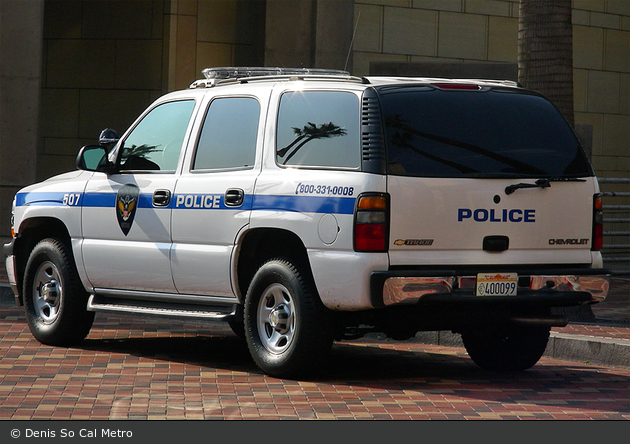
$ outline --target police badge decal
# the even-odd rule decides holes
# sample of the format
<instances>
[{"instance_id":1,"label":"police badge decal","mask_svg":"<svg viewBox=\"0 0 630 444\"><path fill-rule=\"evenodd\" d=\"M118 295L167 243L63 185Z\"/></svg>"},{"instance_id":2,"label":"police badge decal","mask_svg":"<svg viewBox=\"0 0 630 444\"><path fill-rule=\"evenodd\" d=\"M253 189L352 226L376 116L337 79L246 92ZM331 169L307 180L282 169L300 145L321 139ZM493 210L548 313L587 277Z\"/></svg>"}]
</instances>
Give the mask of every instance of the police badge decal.
<instances>
[{"instance_id":1,"label":"police badge decal","mask_svg":"<svg viewBox=\"0 0 630 444\"><path fill-rule=\"evenodd\" d=\"M136 185L130 184L125 185L118 191L116 201L116 214L119 225L124 235L127 236L132 226L138 203L139 189Z\"/></svg>"}]
</instances>

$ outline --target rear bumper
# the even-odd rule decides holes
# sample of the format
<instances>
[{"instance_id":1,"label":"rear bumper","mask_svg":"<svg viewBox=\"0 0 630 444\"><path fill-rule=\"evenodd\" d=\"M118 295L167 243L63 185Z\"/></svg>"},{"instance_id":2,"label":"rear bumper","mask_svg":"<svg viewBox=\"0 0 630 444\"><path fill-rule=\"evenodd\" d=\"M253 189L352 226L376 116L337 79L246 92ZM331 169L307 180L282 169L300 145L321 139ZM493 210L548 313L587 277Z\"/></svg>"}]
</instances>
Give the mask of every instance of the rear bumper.
<instances>
[{"instance_id":1,"label":"rear bumper","mask_svg":"<svg viewBox=\"0 0 630 444\"><path fill-rule=\"evenodd\" d=\"M519 277L517 296L475 296L476 270L431 270L427 271L403 270L376 272L371 274L371 301L374 307L379 308L398 305L433 304L447 304L454 303L466 305L531 305L539 307L564 307L604 301L608 293L611 275L610 270L577 268L576 269L524 270L513 269L509 270L497 270L497 272L517 272Z\"/></svg>"}]
</instances>

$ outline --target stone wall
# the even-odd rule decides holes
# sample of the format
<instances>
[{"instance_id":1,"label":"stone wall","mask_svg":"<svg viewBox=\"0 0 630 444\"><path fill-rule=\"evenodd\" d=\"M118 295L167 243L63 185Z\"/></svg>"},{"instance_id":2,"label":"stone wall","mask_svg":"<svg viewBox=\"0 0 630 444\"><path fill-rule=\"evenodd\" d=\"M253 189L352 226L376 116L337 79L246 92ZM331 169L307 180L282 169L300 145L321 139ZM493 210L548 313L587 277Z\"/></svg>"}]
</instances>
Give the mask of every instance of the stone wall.
<instances>
[{"instance_id":1,"label":"stone wall","mask_svg":"<svg viewBox=\"0 0 630 444\"><path fill-rule=\"evenodd\" d=\"M593 126L593 163L599 175L606 177L629 177L630 167L630 2L621 0L611 1L575 0L573 17L574 49L574 105L576 122Z\"/></svg>"},{"instance_id":2,"label":"stone wall","mask_svg":"<svg viewBox=\"0 0 630 444\"><path fill-rule=\"evenodd\" d=\"M96 142L101 130L108 126L122 133L148 104L162 93L164 80L162 58L164 50L163 1L114 1L96 2L64 0L60 1L47 0L45 4L44 21L43 77L41 93L40 134L39 154L37 161L37 179L41 180L58 173L75 169L75 158L81 146Z\"/></svg>"},{"instance_id":3,"label":"stone wall","mask_svg":"<svg viewBox=\"0 0 630 444\"><path fill-rule=\"evenodd\" d=\"M36 180L35 170L37 157L38 135L37 127L40 107L40 87L42 83L42 28L44 4L42 0L34 0L27 2L3 2L0 8L0 236L10 236L11 205L15 192Z\"/></svg>"},{"instance_id":4,"label":"stone wall","mask_svg":"<svg viewBox=\"0 0 630 444\"><path fill-rule=\"evenodd\" d=\"M519 1L497 0L356 0L354 21L357 28L353 48L354 75L368 75L381 68L384 62L424 62L449 63L517 62ZM606 177L629 177L630 167L630 2L625 0L573 0L574 83L575 122L581 134L592 134L592 160L598 175Z\"/></svg>"},{"instance_id":5,"label":"stone wall","mask_svg":"<svg viewBox=\"0 0 630 444\"><path fill-rule=\"evenodd\" d=\"M228 0L210 1L183 0L165 1L138 0L130 1L46 0L44 19L43 82L41 92L40 148L37 165L38 180L75 168L75 156L82 145L95 142L101 130L106 127L115 129L122 134L151 102L166 92L186 88L195 80L202 77L201 70L206 67L245 64L261 64L264 27L264 2Z\"/></svg>"}]
</instances>

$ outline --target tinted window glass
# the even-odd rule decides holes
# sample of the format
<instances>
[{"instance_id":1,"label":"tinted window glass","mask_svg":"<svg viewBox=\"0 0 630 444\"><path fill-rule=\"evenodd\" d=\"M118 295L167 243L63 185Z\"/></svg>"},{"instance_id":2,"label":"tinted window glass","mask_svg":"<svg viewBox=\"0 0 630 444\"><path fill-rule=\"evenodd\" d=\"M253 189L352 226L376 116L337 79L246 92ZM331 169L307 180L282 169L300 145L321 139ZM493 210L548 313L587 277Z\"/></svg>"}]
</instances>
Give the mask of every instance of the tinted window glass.
<instances>
[{"instance_id":1,"label":"tinted window glass","mask_svg":"<svg viewBox=\"0 0 630 444\"><path fill-rule=\"evenodd\" d=\"M191 117L194 106L194 100L186 100L161 104L149 112L132 131L126 139L122 148L120 163L122 169L129 170L160 170L172 171L176 169L185 134Z\"/></svg>"},{"instance_id":2,"label":"tinted window glass","mask_svg":"<svg viewBox=\"0 0 630 444\"><path fill-rule=\"evenodd\" d=\"M221 98L212 101L205 119L196 154L193 169L208 169L253 167L255 159L256 146L260 109L258 101L252 98Z\"/></svg>"},{"instance_id":3,"label":"tinted window glass","mask_svg":"<svg viewBox=\"0 0 630 444\"><path fill-rule=\"evenodd\" d=\"M480 91L442 91L427 87L423 88L401 88L381 90L381 100L386 130L389 170L390 174L441 177L514 176L551 177L592 175L590 166L574 134L559 112L545 99L536 95L499 89Z\"/></svg>"},{"instance_id":4,"label":"tinted window glass","mask_svg":"<svg viewBox=\"0 0 630 444\"><path fill-rule=\"evenodd\" d=\"M355 168L360 165L360 147L359 108L358 99L354 94L342 92L307 91L285 93L281 99L278 119L277 142L277 161L279 165L296 166L313 166Z\"/></svg>"}]
</instances>

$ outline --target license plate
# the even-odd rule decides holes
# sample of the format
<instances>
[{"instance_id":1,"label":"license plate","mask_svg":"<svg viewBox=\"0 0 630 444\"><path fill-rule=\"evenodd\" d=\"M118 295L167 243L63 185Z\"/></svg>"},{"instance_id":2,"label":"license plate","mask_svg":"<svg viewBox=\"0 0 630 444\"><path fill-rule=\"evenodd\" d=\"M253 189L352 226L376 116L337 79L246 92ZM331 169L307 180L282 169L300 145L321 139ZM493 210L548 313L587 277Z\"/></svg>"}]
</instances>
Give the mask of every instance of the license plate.
<instances>
[{"instance_id":1,"label":"license plate","mask_svg":"<svg viewBox=\"0 0 630 444\"><path fill-rule=\"evenodd\" d=\"M480 273L477 275L476 296L515 296L517 293L517 287L518 277L517 273Z\"/></svg>"}]
</instances>

